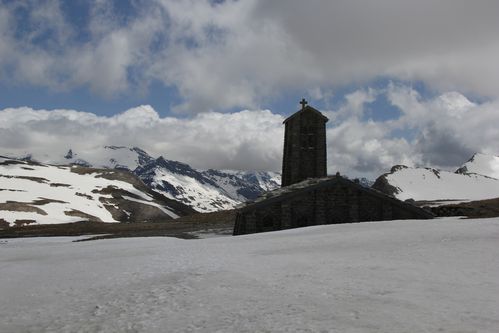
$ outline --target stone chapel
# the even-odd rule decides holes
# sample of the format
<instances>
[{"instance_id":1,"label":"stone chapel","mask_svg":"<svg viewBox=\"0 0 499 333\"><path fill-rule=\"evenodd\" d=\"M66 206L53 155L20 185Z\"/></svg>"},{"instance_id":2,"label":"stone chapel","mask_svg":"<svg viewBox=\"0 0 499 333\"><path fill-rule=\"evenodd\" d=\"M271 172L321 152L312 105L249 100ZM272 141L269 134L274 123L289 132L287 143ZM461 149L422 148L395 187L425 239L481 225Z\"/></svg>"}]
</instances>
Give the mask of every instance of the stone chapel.
<instances>
[{"instance_id":1,"label":"stone chapel","mask_svg":"<svg viewBox=\"0 0 499 333\"><path fill-rule=\"evenodd\" d=\"M284 120L285 130L283 159L282 170L282 186L288 186L309 178L319 178L326 177L327 173L326 148L326 123L329 119L317 110L307 105L306 101L302 99L301 103L302 109Z\"/></svg>"},{"instance_id":2,"label":"stone chapel","mask_svg":"<svg viewBox=\"0 0 499 333\"><path fill-rule=\"evenodd\" d=\"M363 186L357 181L343 177L338 173L334 176L327 176L326 123L329 119L310 105L302 98L300 110L284 120L285 130L281 188L264 194L238 210L233 234L237 235L325 224L404 219L426 219L433 218L432 213L408 203L404 202L373 189Z\"/></svg>"}]
</instances>

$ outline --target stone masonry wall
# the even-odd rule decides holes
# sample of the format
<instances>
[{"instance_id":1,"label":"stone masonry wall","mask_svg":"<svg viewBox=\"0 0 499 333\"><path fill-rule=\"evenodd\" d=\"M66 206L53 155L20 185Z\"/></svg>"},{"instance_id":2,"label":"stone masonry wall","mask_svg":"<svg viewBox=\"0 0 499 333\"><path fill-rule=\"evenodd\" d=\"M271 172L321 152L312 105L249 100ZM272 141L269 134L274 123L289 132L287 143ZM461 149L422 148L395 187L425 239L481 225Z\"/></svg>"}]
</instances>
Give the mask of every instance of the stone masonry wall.
<instances>
[{"instance_id":1,"label":"stone masonry wall","mask_svg":"<svg viewBox=\"0 0 499 333\"><path fill-rule=\"evenodd\" d=\"M335 184L312 191L306 191L291 198L280 198L267 205L261 204L252 209L247 208L240 211L237 216L234 234L241 234L294 228L314 225L386 220L420 218L428 218L421 214L391 200L383 198L344 184Z\"/></svg>"},{"instance_id":2,"label":"stone masonry wall","mask_svg":"<svg viewBox=\"0 0 499 333\"><path fill-rule=\"evenodd\" d=\"M322 116L312 111L307 112L302 112L291 119L285 124L285 135L283 161L282 186L287 186L299 182L308 178L316 178L325 177L327 169L326 160L326 140L325 121Z\"/></svg>"}]
</instances>

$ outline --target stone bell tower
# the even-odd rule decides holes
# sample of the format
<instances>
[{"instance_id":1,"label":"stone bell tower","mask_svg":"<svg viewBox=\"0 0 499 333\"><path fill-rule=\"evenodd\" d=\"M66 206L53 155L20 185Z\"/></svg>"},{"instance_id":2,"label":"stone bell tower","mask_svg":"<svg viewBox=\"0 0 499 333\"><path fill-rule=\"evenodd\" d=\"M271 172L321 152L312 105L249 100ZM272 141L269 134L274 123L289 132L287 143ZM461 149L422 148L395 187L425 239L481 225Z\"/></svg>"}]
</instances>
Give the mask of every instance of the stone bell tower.
<instances>
[{"instance_id":1,"label":"stone bell tower","mask_svg":"<svg viewBox=\"0 0 499 333\"><path fill-rule=\"evenodd\" d=\"M301 104L303 108L284 120L285 128L284 149L282 175L282 188L309 178L318 178L327 176L326 149L326 133L325 124L329 119L308 104L306 100L302 99Z\"/></svg>"}]
</instances>

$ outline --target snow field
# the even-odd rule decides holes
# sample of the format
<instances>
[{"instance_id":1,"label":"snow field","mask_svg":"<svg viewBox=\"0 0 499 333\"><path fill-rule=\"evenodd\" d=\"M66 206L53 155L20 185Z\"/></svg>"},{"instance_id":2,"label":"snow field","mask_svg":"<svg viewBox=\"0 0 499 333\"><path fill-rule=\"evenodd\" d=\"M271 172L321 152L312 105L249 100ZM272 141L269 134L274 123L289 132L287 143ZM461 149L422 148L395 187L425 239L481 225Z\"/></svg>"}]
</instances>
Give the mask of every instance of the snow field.
<instances>
[{"instance_id":1,"label":"snow field","mask_svg":"<svg viewBox=\"0 0 499 333\"><path fill-rule=\"evenodd\" d=\"M432 169L416 168L405 168L399 170L392 174L388 174L387 177L389 184L402 190L401 192L394 195L401 200L411 199L418 200L452 200L461 202L494 198L499 197L499 180L476 174L463 175L439 170L438 175Z\"/></svg>"},{"instance_id":2,"label":"snow field","mask_svg":"<svg viewBox=\"0 0 499 333\"><path fill-rule=\"evenodd\" d=\"M112 198L112 196L100 193L95 193L91 191L103 189L109 186L113 186L134 194L141 198L140 202L157 206L149 194L137 190L132 184L117 180L109 180L105 178L99 177L99 173L85 174L79 174L71 171L71 167L62 167L43 165L15 164L1 166L0 183L0 203L11 202L30 203L34 201L44 199L56 200L59 202L51 202L41 205L33 205L48 214L46 215L35 212L25 212L0 210L0 217L10 223L20 219L36 220L40 224L50 224L65 223L85 220L85 218L65 215L67 211L77 210L99 218L105 222L117 222L99 200L101 198ZM19 177L36 177L44 179L39 180ZM170 216L176 215L168 210ZM161 207L166 212L167 208Z\"/></svg>"},{"instance_id":3,"label":"snow field","mask_svg":"<svg viewBox=\"0 0 499 333\"><path fill-rule=\"evenodd\" d=\"M94 168L115 168L116 166L125 167L132 171L139 166L139 157L137 152L133 148L125 147L103 146L98 146L86 151L74 151L74 157L68 160L60 156L53 156L52 159L40 159L48 163L55 164L64 165L76 162L81 160L91 164Z\"/></svg>"},{"instance_id":4,"label":"snow field","mask_svg":"<svg viewBox=\"0 0 499 333\"><path fill-rule=\"evenodd\" d=\"M158 192L170 199L182 201L182 199L187 199L191 207L200 212L209 212L226 209L231 209L235 206L240 203L221 193L215 188L207 184L202 184L194 178L184 175L177 174L158 169L155 173L154 184L159 184L163 181L174 184L180 188L183 192L176 196L174 196L168 192L155 189ZM215 203L217 207L215 208Z\"/></svg>"},{"instance_id":5,"label":"snow field","mask_svg":"<svg viewBox=\"0 0 499 333\"><path fill-rule=\"evenodd\" d=\"M446 218L433 220L412 220L320 226L252 235L194 240L183 240L171 238L131 238L72 243L73 238L13 239L0 243L0 296L0 332L36 331L41 332L138 332L459 332L497 332L499 324L499 219L464 220Z\"/></svg>"},{"instance_id":6,"label":"snow field","mask_svg":"<svg viewBox=\"0 0 499 333\"><path fill-rule=\"evenodd\" d=\"M482 154L477 153L473 156L472 160L469 161L464 164L463 167L466 167L468 173L474 173L483 175L499 179L499 157L497 156Z\"/></svg>"}]
</instances>

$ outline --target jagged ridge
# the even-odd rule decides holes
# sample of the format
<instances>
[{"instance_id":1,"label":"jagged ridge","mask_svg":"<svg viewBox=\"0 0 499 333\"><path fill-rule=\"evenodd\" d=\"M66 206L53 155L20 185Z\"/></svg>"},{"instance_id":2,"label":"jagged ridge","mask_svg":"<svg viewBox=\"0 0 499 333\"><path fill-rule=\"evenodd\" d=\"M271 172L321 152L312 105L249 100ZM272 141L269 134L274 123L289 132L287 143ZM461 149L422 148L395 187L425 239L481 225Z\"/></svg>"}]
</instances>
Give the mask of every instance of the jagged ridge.
<instances>
[{"instance_id":1,"label":"jagged ridge","mask_svg":"<svg viewBox=\"0 0 499 333\"><path fill-rule=\"evenodd\" d=\"M499 158L495 156L480 154L475 154L474 156L454 172L445 171L429 168L413 168L405 166L394 166L390 172L378 177L373 186L376 189L402 200L412 199L418 201L437 201L441 204L452 202L462 202L495 198L499 197Z\"/></svg>"},{"instance_id":2,"label":"jagged ridge","mask_svg":"<svg viewBox=\"0 0 499 333\"><path fill-rule=\"evenodd\" d=\"M63 160L59 160L59 164L74 164L107 168L114 168L127 170L135 174L149 187L155 191L171 199L177 200L192 207L199 212L210 212L225 209L230 209L248 200L253 200L263 192L275 189L280 186L280 177L278 173L262 171L253 172L249 171L217 170L212 169L206 170L197 170L185 163L166 159L161 156L155 159L141 149L136 147L131 148L120 146L104 146L88 152L76 152L71 150L66 153Z\"/></svg>"},{"instance_id":3,"label":"jagged ridge","mask_svg":"<svg viewBox=\"0 0 499 333\"><path fill-rule=\"evenodd\" d=\"M56 166L33 162L0 158L0 226L5 226L29 224L33 223L44 224L55 224L82 221L105 222L129 222L162 221L176 218L180 216L193 213L191 208L173 200L168 199L149 189L134 175L125 171L114 169L100 169L77 166Z\"/></svg>"}]
</instances>

